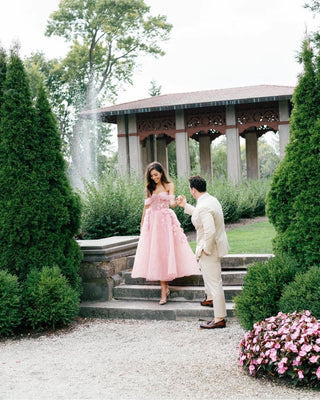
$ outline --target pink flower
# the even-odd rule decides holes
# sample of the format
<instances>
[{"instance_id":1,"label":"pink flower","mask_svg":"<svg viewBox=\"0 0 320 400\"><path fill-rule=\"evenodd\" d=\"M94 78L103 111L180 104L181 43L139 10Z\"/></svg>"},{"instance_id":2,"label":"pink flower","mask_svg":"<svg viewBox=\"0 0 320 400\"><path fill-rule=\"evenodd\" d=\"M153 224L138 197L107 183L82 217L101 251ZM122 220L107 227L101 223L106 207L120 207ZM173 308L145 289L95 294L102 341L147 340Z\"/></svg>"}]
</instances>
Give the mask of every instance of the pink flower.
<instances>
[{"instance_id":1,"label":"pink flower","mask_svg":"<svg viewBox=\"0 0 320 400\"><path fill-rule=\"evenodd\" d=\"M261 331L262 329L260 325L255 324L254 328L254 332L257 336Z\"/></svg>"},{"instance_id":2,"label":"pink flower","mask_svg":"<svg viewBox=\"0 0 320 400\"><path fill-rule=\"evenodd\" d=\"M300 330L295 331L291 336L291 339L294 340L296 340L298 338L300 334Z\"/></svg>"},{"instance_id":3,"label":"pink flower","mask_svg":"<svg viewBox=\"0 0 320 400\"><path fill-rule=\"evenodd\" d=\"M318 360L319 356L312 355L312 357L310 357L309 361L312 363L316 363Z\"/></svg>"},{"instance_id":4,"label":"pink flower","mask_svg":"<svg viewBox=\"0 0 320 400\"><path fill-rule=\"evenodd\" d=\"M299 351L299 356L302 357L303 357L307 354L306 351L302 350Z\"/></svg>"},{"instance_id":5,"label":"pink flower","mask_svg":"<svg viewBox=\"0 0 320 400\"><path fill-rule=\"evenodd\" d=\"M304 378L303 371L302 370L298 370L298 375L299 379L303 379Z\"/></svg>"},{"instance_id":6,"label":"pink flower","mask_svg":"<svg viewBox=\"0 0 320 400\"><path fill-rule=\"evenodd\" d=\"M316 375L319 380L320 378L320 366L319 366L316 372Z\"/></svg>"},{"instance_id":7,"label":"pink flower","mask_svg":"<svg viewBox=\"0 0 320 400\"><path fill-rule=\"evenodd\" d=\"M260 365L262 363L263 359L264 358L260 357L257 359L257 365Z\"/></svg>"},{"instance_id":8,"label":"pink flower","mask_svg":"<svg viewBox=\"0 0 320 400\"><path fill-rule=\"evenodd\" d=\"M313 346L313 350L317 352L320 352L320 348L317 344Z\"/></svg>"},{"instance_id":9,"label":"pink flower","mask_svg":"<svg viewBox=\"0 0 320 400\"><path fill-rule=\"evenodd\" d=\"M304 344L301 348L301 350L306 352L307 354L310 350L311 352L312 346L313 345L308 345Z\"/></svg>"},{"instance_id":10,"label":"pink flower","mask_svg":"<svg viewBox=\"0 0 320 400\"><path fill-rule=\"evenodd\" d=\"M255 366L251 364L250 363L249 370L250 375L252 375L255 370Z\"/></svg>"},{"instance_id":11,"label":"pink flower","mask_svg":"<svg viewBox=\"0 0 320 400\"><path fill-rule=\"evenodd\" d=\"M275 349L271 349L270 353L270 357L273 362L274 362L276 361L278 357L277 356L277 351Z\"/></svg>"},{"instance_id":12,"label":"pink flower","mask_svg":"<svg viewBox=\"0 0 320 400\"><path fill-rule=\"evenodd\" d=\"M296 345L291 342L291 343L288 347L288 349L294 353L298 353L298 350Z\"/></svg>"},{"instance_id":13,"label":"pink flower","mask_svg":"<svg viewBox=\"0 0 320 400\"><path fill-rule=\"evenodd\" d=\"M288 368L281 363L279 363L278 366L278 370L279 374L284 374L287 370Z\"/></svg>"}]
</instances>

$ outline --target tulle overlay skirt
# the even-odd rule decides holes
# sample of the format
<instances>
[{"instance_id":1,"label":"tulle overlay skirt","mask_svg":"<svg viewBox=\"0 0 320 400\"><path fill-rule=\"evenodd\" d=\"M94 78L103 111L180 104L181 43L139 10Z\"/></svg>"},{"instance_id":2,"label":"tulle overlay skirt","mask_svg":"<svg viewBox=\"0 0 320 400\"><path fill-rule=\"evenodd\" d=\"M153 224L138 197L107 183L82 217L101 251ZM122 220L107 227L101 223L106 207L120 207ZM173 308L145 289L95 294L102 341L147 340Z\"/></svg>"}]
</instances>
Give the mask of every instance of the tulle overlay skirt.
<instances>
[{"instance_id":1,"label":"tulle overlay skirt","mask_svg":"<svg viewBox=\"0 0 320 400\"><path fill-rule=\"evenodd\" d=\"M170 209L167 202L158 202L157 207L153 204L147 209L139 240L132 273L132 278L142 277L149 281L170 281L178 277L193 275L199 273L200 269L195 256L188 243L187 239L173 210Z\"/></svg>"}]
</instances>

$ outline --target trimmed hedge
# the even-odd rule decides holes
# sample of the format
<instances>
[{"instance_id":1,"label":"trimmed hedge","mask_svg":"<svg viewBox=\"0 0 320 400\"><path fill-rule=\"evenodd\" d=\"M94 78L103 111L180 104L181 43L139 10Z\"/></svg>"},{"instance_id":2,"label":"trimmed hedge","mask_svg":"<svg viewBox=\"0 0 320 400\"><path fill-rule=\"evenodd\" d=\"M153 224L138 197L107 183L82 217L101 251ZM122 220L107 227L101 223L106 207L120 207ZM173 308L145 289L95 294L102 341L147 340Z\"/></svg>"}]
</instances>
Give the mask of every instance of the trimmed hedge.
<instances>
[{"instance_id":1,"label":"trimmed hedge","mask_svg":"<svg viewBox=\"0 0 320 400\"><path fill-rule=\"evenodd\" d=\"M293 280L295 275L298 270L295 260L284 255L278 255L265 262L259 262L254 264L249 267L247 273L244 278L244 284L241 293L235 297L235 313L240 323L245 330L250 330L256 322L260 321L277 314L279 310L279 300L281 296L282 290L285 284Z\"/></svg>"},{"instance_id":2,"label":"trimmed hedge","mask_svg":"<svg viewBox=\"0 0 320 400\"><path fill-rule=\"evenodd\" d=\"M79 293L69 285L65 276L62 275L60 268L55 267L44 267L40 270L36 269L31 270L26 279L23 285L22 297L23 301L24 315L25 325L37 330L41 330L47 328L55 328L60 325L65 325L71 322L73 318L77 316L79 311Z\"/></svg>"},{"instance_id":3,"label":"trimmed hedge","mask_svg":"<svg viewBox=\"0 0 320 400\"><path fill-rule=\"evenodd\" d=\"M15 328L19 326L22 318L21 303L21 291L19 285L18 280L16 276L12 275L6 271L2 270L0 273L0 336L7 336L13 334Z\"/></svg>"},{"instance_id":4,"label":"trimmed hedge","mask_svg":"<svg viewBox=\"0 0 320 400\"><path fill-rule=\"evenodd\" d=\"M315 318L320 319L320 267L316 266L312 266L307 272L298 272L294 280L284 287L279 303L279 309L286 313L291 313L295 311L299 312L308 309Z\"/></svg>"}]
</instances>

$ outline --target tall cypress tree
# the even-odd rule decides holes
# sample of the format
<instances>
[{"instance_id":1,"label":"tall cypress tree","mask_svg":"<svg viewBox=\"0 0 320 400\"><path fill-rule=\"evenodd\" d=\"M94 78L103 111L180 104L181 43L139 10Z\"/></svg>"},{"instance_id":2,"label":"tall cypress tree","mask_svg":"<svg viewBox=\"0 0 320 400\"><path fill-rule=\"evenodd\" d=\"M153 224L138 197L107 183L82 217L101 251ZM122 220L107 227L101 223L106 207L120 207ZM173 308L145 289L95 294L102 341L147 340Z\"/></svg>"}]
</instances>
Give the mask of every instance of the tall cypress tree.
<instances>
[{"instance_id":1,"label":"tall cypress tree","mask_svg":"<svg viewBox=\"0 0 320 400\"><path fill-rule=\"evenodd\" d=\"M6 78L6 54L4 50L0 46L0 112L1 110L2 100L3 92L3 88L4 82Z\"/></svg>"},{"instance_id":2,"label":"tall cypress tree","mask_svg":"<svg viewBox=\"0 0 320 400\"><path fill-rule=\"evenodd\" d=\"M306 40L303 45L302 56L304 71L300 78L293 97L293 110L290 120L290 140L286 150L286 155L274 173L272 185L267 200L267 215L276 228L277 234L275 241L275 251L285 252L296 258L301 266L307 267L315 263L319 263L320 233L319 229L320 197L319 176L320 166L319 150L320 134L319 123L320 109L320 82L319 55L315 56L310 41Z\"/></svg>"},{"instance_id":3,"label":"tall cypress tree","mask_svg":"<svg viewBox=\"0 0 320 400\"><path fill-rule=\"evenodd\" d=\"M54 116L52 113L44 89L40 88L36 106L33 107L27 79L22 62L16 53L12 52L9 60L3 94L2 117L0 124L0 185L1 189L0 206L0 268L8 270L24 280L31 268L58 265L73 287L79 289L78 269L81 255L79 247L73 238L79 228L80 220L80 201L72 191L65 173L65 164L61 154L61 141Z\"/></svg>"}]
</instances>

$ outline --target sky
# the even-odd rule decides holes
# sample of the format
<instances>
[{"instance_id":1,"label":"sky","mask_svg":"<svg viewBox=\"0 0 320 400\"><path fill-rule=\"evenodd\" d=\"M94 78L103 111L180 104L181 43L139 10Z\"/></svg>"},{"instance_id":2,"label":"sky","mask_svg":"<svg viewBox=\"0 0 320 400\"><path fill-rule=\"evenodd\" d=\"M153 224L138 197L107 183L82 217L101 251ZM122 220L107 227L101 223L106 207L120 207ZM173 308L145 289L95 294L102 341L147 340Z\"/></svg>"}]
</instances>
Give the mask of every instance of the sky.
<instances>
[{"instance_id":1,"label":"sky","mask_svg":"<svg viewBox=\"0 0 320 400\"><path fill-rule=\"evenodd\" d=\"M314 18L310 10L303 8L304 0L214 0L144 0L150 6L152 15L164 14L173 26L170 40L162 45L166 55L157 59L147 56L141 58L138 68L133 78L134 85L119 93L117 103L150 97L148 93L153 79L161 88L161 94L176 93L265 84L295 86L301 67L295 60L306 32L312 32L320 26L320 16ZM0 42L7 50L15 39L21 43L21 56L27 56L37 50L44 51L48 58L65 56L69 46L63 39L55 37L47 38L44 34L48 18L52 12L58 9L59 0L11 0L2 5L0 16Z\"/></svg>"}]
</instances>

